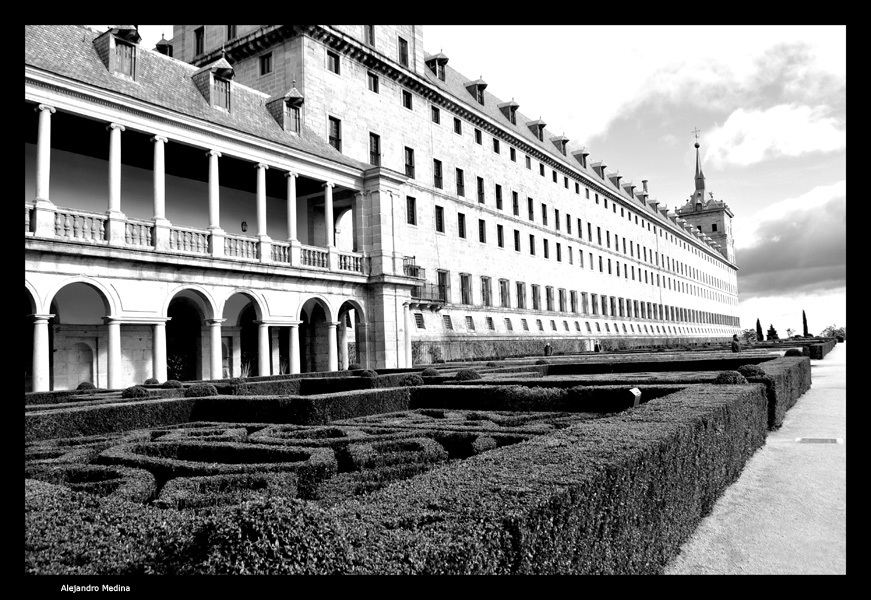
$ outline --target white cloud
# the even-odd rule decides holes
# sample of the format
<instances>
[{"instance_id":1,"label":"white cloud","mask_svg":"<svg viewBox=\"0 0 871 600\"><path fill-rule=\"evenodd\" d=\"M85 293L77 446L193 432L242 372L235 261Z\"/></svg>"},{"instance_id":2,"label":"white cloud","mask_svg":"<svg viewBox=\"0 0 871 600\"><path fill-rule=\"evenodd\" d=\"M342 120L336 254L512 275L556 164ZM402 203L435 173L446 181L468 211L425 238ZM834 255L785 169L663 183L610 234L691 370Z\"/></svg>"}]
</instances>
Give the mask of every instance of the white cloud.
<instances>
[{"instance_id":1,"label":"white cloud","mask_svg":"<svg viewBox=\"0 0 871 600\"><path fill-rule=\"evenodd\" d=\"M801 196L794 198L788 198L771 204L754 214L742 219L735 221L734 235L736 248L747 248L757 245L763 238L761 232L769 228L771 222L780 222L804 218L799 214L812 210L821 208L830 203L835 199L846 197L846 180L841 180L833 184L816 187Z\"/></svg>"},{"instance_id":2,"label":"white cloud","mask_svg":"<svg viewBox=\"0 0 871 600\"><path fill-rule=\"evenodd\" d=\"M779 156L798 156L806 153L836 151L846 147L846 129L844 123L833 117L828 116L829 110L824 106L813 107L790 104L782 104L763 110L747 110L740 108L731 113L725 123L705 136L707 152L705 158L715 165L729 163L744 166Z\"/></svg>"}]
</instances>

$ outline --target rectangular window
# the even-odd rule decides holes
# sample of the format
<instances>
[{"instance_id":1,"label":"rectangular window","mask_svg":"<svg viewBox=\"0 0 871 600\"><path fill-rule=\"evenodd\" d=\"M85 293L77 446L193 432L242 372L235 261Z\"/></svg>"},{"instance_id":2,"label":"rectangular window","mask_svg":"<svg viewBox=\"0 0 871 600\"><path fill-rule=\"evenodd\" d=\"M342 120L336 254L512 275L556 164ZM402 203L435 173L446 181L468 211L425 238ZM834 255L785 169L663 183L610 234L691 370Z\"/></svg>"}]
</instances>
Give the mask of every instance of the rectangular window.
<instances>
[{"instance_id":1,"label":"rectangular window","mask_svg":"<svg viewBox=\"0 0 871 600\"><path fill-rule=\"evenodd\" d=\"M545 259L549 258L549 242L546 238L544 239L543 240L543 254Z\"/></svg>"},{"instance_id":2,"label":"rectangular window","mask_svg":"<svg viewBox=\"0 0 871 600\"><path fill-rule=\"evenodd\" d=\"M479 242L486 243L486 223L484 219L479 219Z\"/></svg>"},{"instance_id":3,"label":"rectangular window","mask_svg":"<svg viewBox=\"0 0 871 600\"><path fill-rule=\"evenodd\" d=\"M438 107L432 106L431 109L431 114L432 122L438 124L440 124L440 111Z\"/></svg>"},{"instance_id":4,"label":"rectangular window","mask_svg":"<svg viewBox=\"0 0 871 600\"><path fill-rule=\"evenodd\" d=\"M409 63L408 42L399 36L398 41L398 55L399 63L404 67L408 67Z\"/></svg>"},{"instance_id":5,"label":"rectangular window","mask_svg":"<svg viewBox=\"0 0 871 600\"><path fill-rule=\"evenodd\" d=\"M519 197L518 192L512 191L513 212L514 216L519 216Z\"/></svg>"},{"instance_id":6,"label":"rectangular window","mask_svg":"<svg viewBox=\"0 0 871 600\"><path fill-rule=\"evenodd\" d=\"M377 75L371 72L367 72L367 76L368 90L375 93L379 93L379 79Z\"/></svg>"},{"instance_id":7,"label":"rectangular window","mask_svg":"<svg viewBox=\"0 0 871 600\"><path fill-rule=\"evenodd\" d=\"M717 232L717 224L712 224L712 232Z\"/></svg>"},{"instance_id":8,"label":"rectangular window","mask_svg":"<svg viewBox=\"0 0 871 600\"><path fill-rule=\"evenodd\" d=\"M485 202L484 187L484 181L482 177L477 177L477 194L478 202L482 204Z\"/></svg>"},{"instance_id":9,"label":"rectangular window","mask_svg":"<svg viewBox=\"0 0 871 600\"><path fill-rule=\"evenodd\" d=\"M607 247L609 248L611 247L610 240L611 242L610 236L610 232L608 231L606 231L606 237Z\"/></svg>"},{"instance_id":10,"label":"rectangular window","mask_svg":"<svg viewBox=\"0 0 871 600\"><path fill-rule=\"evenodd\" d=\"M416 198L408 196L407 199L407 223L413 225L417 225L416 208Z\"/></svg>"},{"instance_id":11,"label":"rectangular window","mask_svg":"<svg viewBox=\"0 0 871 600\"><path fill-rule=\"evenodd\" d=\"M579 266L582 268L584 268L584 254L583 250L579 250Z\"/></svg>"},{"instance_id":12,"label":"rectangular window","mask_svg":"<svg viewBox=\"0 0 871 600\"><path fill-rule=\"evenodd\" d=\"M500 224L501 225L497 225L497 243L498 247L503 248L504 246L504 235L503 226Z\"/></svg>"},{"instance_id":13,"label":"rectangular window","mask_svg":"<svg viewBox=\"0 0 871 600\"><path fill-rule=\"evenodd\" d=\"M470 274L460 274L461 292L461 303L471 305L472 303L471 276Z\"/></svg>"},{"instance_id":14,"label":"rectangular window","mask_svg":"<svg viewBox=\"0 0 871 600\"><path fill-rule=\"evenodd\" d=\"M569 182L568 177L564 177L564 186L567 190L569 187Z\"/></svg>"},{"instance_id":15,"label":"rectangular window","mask_svg":"<svg viewBox=\"0 0 871 600\"><path fill-rule=\"evenodd\" d=\"M515 251L519 252L521 251L520 244L520 234L519 230L514 229L514 247Z\"/></svg>"},{"instance_id":16,"label":"rectangular window","mask_svg":"<svg viewBox=\"0 0 871 600\"><path fill-rule=\"evenodd\" d=\"M578 313L578 297L576 291L572 290L570 293L570 307L572 313Z\"/></svg>"},{"instance_id":17,"label":"rectangular window","mask_svg":"<svg viewBox=\"0 0 871 600\"><path fill-rule=\"evenodd\" d=\"M127 44L115 39L115 69L116 73L123 75L132 79L135 79L135 49L133 45Z\"/></svg>"},{"instance_id":18,"label":"rectangular window","mask_svg":"<svg viewBox=\"0 0 871 600\"><path fill-rule=\"evenodd\" d=\"M516 151L514 147L510 148L510 160L514 162L516 162Z\"/></svg>"},{"instance_id":19,"label":"rectangular window","mask_svg":"<svg viewBox=\"0 0 871 600\"><path fill-rule=\"evenodd\" d=\"M533 283L532 287L532 310L540 310L540 290L539 285Z\"/></svg>"},{"instance_id":20,"label":"rectangular window","mask_svg":"<svg viewBox=\"0 0 871 600\"><path fill-rule=\"evenodd\" d=\"M497 138L493 138L493 151L498 154L500 153L500 142Z\"/></svg>"},{"instance_id":21,"label":"rectangular window","mask_svg":"<svg viewBox=\"0 0 871 600\"><path fill-rule=\"evenodd\" d=\"M364 31L365 43L370 46L375 46L375 25L364 25Z\"/></svg>"},{"instance_id":22,"label":"rectangular window","mask_svg":"<svg viewBox=\"0 0 871 600\"><path fill-rule=\"evenodd\" d=\"M607 261L608 269L608 273L609 275L612 274L612 262L610 258Z\"/></svg>"},{"instance_id":23,"label":"rectangular window","mask_svg":"<svg viewBox=\"0 0 871 600\"><path fill-rule=\"evenodd\" d=\"M537 327L539 331L544 331L543 324L541 319L536 319L536 321Z\"/></svg>"},{"instance_id":24,"label":"rectangular window","mask_svg":"<svg viewBox=\"0 0 871 600\"><path fill-rule=\"evenodd\" d=\"M545 203L542 203L541 205L542 223L545 226L549 225L548 224L548 217L547 208Z\"/></svg>"},{"instance_id":25,"label":"rectangular window","mask_svg":"<svg viewBox=\"0 0 871 600\"><path fill-rule=\"evenodd\" d=\"M535 240L534 235L529 234L530 250L530 255L534 256L535 254Z\"/></svg>"},{"instance_id":26,"label":"rectangular window","mask_svg":"<svg viewBox=\"0 0 871 600\"><path fill-rule=\"evenodd\" d=\"M434 186L438 189L442 189L443 185L442 164L440 160L434 158L433 164Z\"/></svg>"},{"instance_id":27,"label":"rectangular window","mask_svg":"<svg viewBox=\"0 0 871 600\"><path fill-rule=\"evenodd\" d=\"M540 176L544 177L545 173L545 167L543 163L540 163Z\"/></svg>"},{"instance_id":28,"label":"rectangular window","mask_svg":"<svg viewBox=\"0 0 871 600\"><path fill-rule=\"evenodd\" d=\"M329 144L340 152L342 148L341 141L341 121L338 119L333 117L329 117Z\"/></svg>"},{"instance_id":29,"label":"rectangular window","mask_svg":"<svg viewBox=\"0 0 871 600\"><path fill-rule=\"evenodd\" d=\"M458 234L460 238L466 238L466 230L465 215L462 213L458 213Z\"/></svg>"},{"instance_id":30,"label":"rectangular window","mask_svg":"<svg viewBox=\"0 0 871 600\"><path fill-rule=\"evenodd\" d=\"M415 322L418 329L425 329L425 327L424 318L422 313L414 313Z\"/></svg>"},{"instance_id":31,"label":"rectangular window","mask_svg":"<svg viewBox=\"0 0 871 600\"><path fill-rule=\"evenodd\" d=\"M230 96L231 84L229 80L220 79L216 77L214 79L214 106L222 108L228 111L230 110Z\"/></svg>"},{"instance_id":32,"label":"rectangular window","mask_svg":"<svg viewBox=\"0 0 871 600\"><path fill-rule=\"evenodd\" d=\"M526 168L531 170L531 157L528 155L526 155L525 158Z\"/></svg>"},{"instance_id":33,"label":"rectangular window","mask_svg":"<svg viewBox=\"0 0 871 600\"><path fill-rule=\"evenodd\" d=\"M481 283L482 305L487 307L492 306L491 287L491 278L481 276Z\"/></svg>"},{"instance_id":34,"label":"rectangular window","mask_svg":"<svg viewBox=\"0 0 871 600\"><path fill-rule=\"evenodd\" d=\"M482 145L482 134L481 130L477 129L474 130L475 141L477 144Z\"/></svg>"},{"instance_id":35,"label":"rectangular window","mask_svg":"<svg viewBox=\"0 0 871 600\"><path fill-rule=\"evenodd\" d=\"M525 283L521 282L517 282L516 284L517 304L517 308L521 309L525 309L526 305Z\"/></svg>"},{"instance_id":36,"label":"rectangular window","mask_svg":"<svg viewBox=\"0 0 871 600\"><path fill-rule=\"evenodd\" d=\"M456 168L456 180L457 196L464 196L464 174L462 169Z\"/></svg>"},{"instance_id":37,"label":"rectangular window","mask_svg":"<svg viewBox=\"0 0 871 600\"><path fill-rule=\"evenodd\" d=\"M270 53L260 56L259 61L260 71L260 75L266 75L272 71L272 55L273 54Z\"/></svg>"},{"instance_id":38,"label":"rectangular window","mask_svg":"<svg viewBox=\"0 0 871 600\"><path fill-rule=\"evenodd\" d=\"M554 299L553 288L550 286L546 286L546 311L554 311Z\"/></svg>"},{"instance_id":39,"label":"rectangular window","mask_svg":"<svg viewBox=\"0 0 871 600\"><path fill-rule=\"evenodd\" d=\"M509 281L505 279L500 279L499 283L500 285L500 307L510 308L510 294Z\"/></svg>"},{"instance_id":40,"label":"rectangular window","mask_svg":"<svg viewBox=\"0 0 871 600\"><path fill-rule=\"evenodd\" d=\"M443 270L437 270L439 299L450 304L451 301L450 294L450 272Z\"/></svg>"},{"instance_id":41,"label":"rectangular window","mask_svg":"<svg viewBox=\"0 0 871 600\"><path fill-rule=\"evenodd\" d=\"M486 316L486 322L489 330L495 330L494 321L493 323L493 318L488 316L487 318Z\"/></svg>"},{"instance_id":42,"label":"rectangular window","mask_svg":"<svg viewBox=\"0 0 871 600\"><path fill-rule=\"evenodd\" d=\"M522 328L524 331L528 331L529 329L527 321L525 318L522 318L521 320Z\"/></svg>"},{"instance_id":43,"label":"rectangular window","mask_svg":"<svg viewBox=\"0 0 871 600\"><path fill-rule=\"evenodd\" d=\"M599 313L599 299L597 294L591 294L592 308L592 314L594 315L598 315Z\"/></svg>"},{"instance_id":44,"label":"rectangular window","mask_svg":"<svg viewBox=\"0 0 871 600\"><path fill-rule=\"evenodd\" d=\"M327 66L328 70L339 75L340 71L340 62L338 54L327 50Z\"/></svg>"},{"instance_id":45,"label":"rectangular window","mask_svg":"<svg viewBox=\"0 0 871 600\"><path fill-rule=\"evenodd\" d=\"M589 296L587 292L581 292L581 307L584 314L589 314Z\"/></svg>"},{"instance_id":46,"label":"rectangular window","mask_svg":"<svg viewBox=\"0 0 871 600\"><path fill-rule=\"evenodd\" d=\"M599 245L603 244L602 243L601 234L601 228L599 227L597 227L597 240Z\"/></svg>"},{"instance_id":47,"label":"rectangular window","mask_svg":"<svg viewBox=\"0 0 871 600\"><path fill-rule=\"evenodd\" d=\"M560 218L559 211L558 209L554 209L554 213L555 227L557 231L559 231L561 226L560 223Z\"/></svg>"},{"instance_id":48,"label":"rectangular window","mask_svg":"<svg viewBox=\"0 0 871 600\"><path fill-rule=\"evenodd\" d=\"M561 263L561 245L560 243L556 243L556 260Z\"/></svg>"},{"instance_id":49,"label":"rectangular window","mask_svg":"<svg viewBox=\"0 0 871 600\"><path fill-rule=\"evenodd\" d=\"M599 256L599 270L600 272L604 272L603 267L603 257L601 256Z\"/></svg>"},{"instance_id":50,"label":"rectangular window","mask_svg":"<svg viewBox=\"0 0 871 600\"><path fill-rule=\"evenodd\" d=\"M200 27L194 31L194 57L204 53L204 27Z\"/></svg>"},{"instance_id":51,"label":"rectangular window","mask_svg":"<svg viewBox=\"0 0 871 600\"><path fill-rule=\"evenodd\" d=\"M512 323L510 319L506 317L504 320L505 322L505 326L507 331L513 331L513 327Z\"/></svg>"},{"instance_id":52,"label":"rectangular window","mask_svg":"<svg viewBox=\"0 0 871 600\"><path fill-rule=\"evenodd\" d=\"M453 330L452 322L451 320L451 316L449 315L443 315L443 320L444 326L446 330Z\"/></svg>"},{"instance_id":53,"label":"rectangular window","mask_svg":"<svg viewBox=\"0 0 871 600\"><path fill-rule=\"evenodd\" d=\"M579 217L577 220L577 227L578 237L583 240L582 225L582 221Z\"/></svg>"},{"instance_id":54,"label":"rectangular window","mask_svg":"<svg viewBox=\"0 0 871 600\"><path fill-rule=\"evenodd\" d=\"M587 226L588 234L588 239L591 243L592 241L592 227L590 223L588 221L588 228Z\"/></svg>"},{"instance_id":55,"label":"rectangular window","mask_svg":"<svg viewBox=\"0 0 871 600\"><path fill-rule=\"evenodd\" d=\"M454 133L462 135L462 121L458 118L454 117Z\"/></svg>"},{"instance_id":56,"label":"rectangular window","mask_svg":"<svg viewBox=\"0 0 871 600\"><path fill-rule=\"evenodd\" d=\"M502 188L500 184L495 184L495 190L496 208L500 210L502 209Z\"/></svg>"},{"instance_id":57,"label":"rectangular window","mask_svg":"<svg viewBox=\"0 0 871 600\"><path fill-rule=\"evenodd\" d=\"M567 246L567 252L568 260L569 264L573 264L573 253L572 248L571 246Z\"/></svg>"},{"instance_id":58,"label":"rectangular window","mask_svg":"<svg viewBox=\"0 0 871 600\"><path fill-rule=\"evenodd\" d=\"M567 312L567 307L566 300L567 298L565 289L558 289L559 312Z\"/></svg>"},{"instance_id":59,"label":"rectangular window","mask_svg":"<svg viewBox=\"0 0 871 600\"><path fill-rule=\"evenodd\" d=\"M227 39L228 41L234 39L237 35L237 26L235 25L227 25Z\"/></svg>"},{"instance_id":60,"label":"rectangular window","mask_svg":"<svg viewBox=\"0 0 871 600\"><path fill-rule=\"evenodd\" d=\"M414 150L405 146L404 156L405 154L405 175L413 179L415 175Z\"/></svg>"},{"instance_id":61,"label":"rectangular window","mask_svg":"<svg viewBox=\"0 0 871 600\"><path fill-rule=\"evenodd\" d=\"M413 109L412 96L411 92L406 90L402 90L402 103L405 108L409 109Z\"/></svg>"},{"instance_id":62,"label":"rectangular window","mask_svg":"<svg viewBox=\"0 0 871 600\"><path fill-rule=\"evenodd\" d=\"M381 165L380 164L380 136L376 134L370 132L369 137L370 164L377 166Z\"/></svg>"},{"instance_id":63,"label":"rectangular window","mask_svg":"<svg viewBox=\"0 0 871 600\"><path fill-rule=\"evenodd\" d=\"M528 197L528 216L530 221L534 221L534 203L533 199Z\"/></svg>"},{"instance_id":64,"label":"rectangular window","mask_svg":"<svg viewBox=\"0 0 871 600\"><path fill-rule=\"evenodd\" d=\"M288 130L298 134L300 131L300 111L299 107L295 106L287 107L288 111Z\"/></svg>"},{"instance_id":65,"label":"rectangular window","mask_svg":"<svg viewBox=\"0 0 871 600\"><path fill-rule=\"evenodd\" d=\"M578 182L575 182L575 193L579 195L580 193L580 187Z\"/></svg>"},{"instance_id":66,"label":"rectangular window","mask_svg":"<svg viewBox=\"0 0 871 600\"><path fill-rule=\"evenodd\" d=\"M439 206L435 206L435 227L437 232L443 233L445 232L444 223L444 211L443 207Z\"/></svg>"},{"instance_id":67,"label":"rectangular window","mask_svg":"<svg viewBox=\"0 0 871 600\"><path fill-rule=\"evenodd\" d=\"M557 173L554 169L552 172L552 179L554 183L557 183Z\"/></svg>"},{"instance_id":68,"label":"rectangular window","mask_svg":"<svg viewBox=\"0 0 871 600\"><path fill-rule=\"evenodd\" d=\"M571 216L568 214L566 214L566 230L568 235L572 235Z\"/></svg>"}]
</instances>

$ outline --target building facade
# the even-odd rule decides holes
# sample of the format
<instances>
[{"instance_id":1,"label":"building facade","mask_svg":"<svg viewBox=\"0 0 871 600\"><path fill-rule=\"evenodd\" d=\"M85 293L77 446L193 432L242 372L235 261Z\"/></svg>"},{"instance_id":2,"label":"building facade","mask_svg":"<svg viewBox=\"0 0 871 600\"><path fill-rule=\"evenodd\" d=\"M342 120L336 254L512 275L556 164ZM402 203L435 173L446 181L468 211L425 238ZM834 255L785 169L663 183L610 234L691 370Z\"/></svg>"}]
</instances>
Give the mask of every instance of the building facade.
<instances>
[{"instance_id":1,"label":"building facade","mask_svg":"<svg viewBox=\"0 0 871 600\"><path fill-rule=\"evenodd\" d=\"M547 343L565 351L593 349L594 344L652 345L727 339L737 331L737 272L731 235L731 212L724 203L707 199L699 162L694 195L677 213L664 209L647 192L588 158L588 152L520 113L518 103L492 97L483 79L471 80L451 69L445 54L425 54L421 26L175 26L173 39L144 49L135 26L114 26L101 33L79 26L26 26L25 31L25 249L26 390L71 389L83 381L114 389L149 379L203 379L341 369L354 362L368 368L398 368L452 358L538 352Z\"/></svg>"}]
</instances>

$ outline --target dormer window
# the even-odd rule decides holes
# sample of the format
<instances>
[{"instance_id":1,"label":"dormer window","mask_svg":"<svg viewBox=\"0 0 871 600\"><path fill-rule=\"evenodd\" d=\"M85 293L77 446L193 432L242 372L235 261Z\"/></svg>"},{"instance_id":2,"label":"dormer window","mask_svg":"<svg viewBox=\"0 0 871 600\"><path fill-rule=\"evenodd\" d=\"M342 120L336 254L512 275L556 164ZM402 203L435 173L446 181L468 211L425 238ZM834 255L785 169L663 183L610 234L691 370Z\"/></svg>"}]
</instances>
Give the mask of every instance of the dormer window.
<instances>
[{"instance_id":1,"label":"dormer window","mask_svg":"<svg viewBox=\"0 0 871 600\"><path fill-rule=\"evenodd\" d=\"M498 107L508 120L512 124L516 125L516 112L519 106L520 105L512 100L511 102L503 103L498 105Z\"/></svg>"},{"instance_id":2,"label":"dormer window","mask_svg":"<svg viewBox=\"0 0 871 600\"><path fill-rule=\"evenodd\" d=\"M142 40L135 26L127 25L112 26L94 40L94 46L104 65L111 74L127 79L136 81L138 43Z\"/></svg>"},{"instance_id":3,"label":"dormer window","mask_svg":"<svg viewBox=\"0 0 871 600\"><path fill-rule=\"evenodd\" d=\"M287 109L288 124L287 127L288 131L299 134L300 132L300 108L297 106L288 106Z\"/></svg>"},{"instance_id":4,"label":"dormer window","mask_svg":"<svg viewBox=\"0 0 871 600\"><path fill-rule=\"evenodd\" d=\"M285 94L272 97L267 101L265 106L270 113L283 130L298 134L300 133L301 119L301 106L304 101L302 94L294 87Z\"/></svg>"},{"instance_id":5,"label":"dormer window","mask_svg":"<svg viewBox=\"0 0 871 600\"><path fill-rule=\"evenodd\" d=\"M566 155L566 147L568 138L564 136L561 136L552 138L554 144L561 153L561 154Z\"/></svg>"},{"instance_id":6,"label":"dormer window","mask_svg":"<svg viewBox=\"0 0 871 600\"><path fill-rule=\"evenodd\" d=\"M426 63L432 73L442 81L445 81L445 64L449 61L448 57L441 53L439 53L426 59Z\"/></svg>"},{"instance_id":7,"label":"dormer window","mask_svg":"<svg viewBox=\"0 0 871 600\"><path fill-rule=\"evenodd\" d=\"M227 111L231 111L231 80L234 75L233 69L226 59L222 58L201 68L191 76L197 88L210 105Z\"/></svg>"},{"instance_id":8,"label":"dormer window","mask_svg":"<svg viewBox=\"0 0 871 600\"><path fill-rule=\"evenodd\" d=\"M528 122L527 124L529 128L539 141L543 141L543 136L546 123L540 119L539 120Z\"/></svg>"},{"instance_id":9,"label":"dormer window","mask_svg":"<svg viewBox=\"0 0 871 600\"><path fill-rule=\"evenodd\" d=\"M479 104L484 105L485 103L484 94L484 90L487 86L486 82L483 81L483 78L475 81L467 83L465 86Z\"/></svg>"}]
</instances>

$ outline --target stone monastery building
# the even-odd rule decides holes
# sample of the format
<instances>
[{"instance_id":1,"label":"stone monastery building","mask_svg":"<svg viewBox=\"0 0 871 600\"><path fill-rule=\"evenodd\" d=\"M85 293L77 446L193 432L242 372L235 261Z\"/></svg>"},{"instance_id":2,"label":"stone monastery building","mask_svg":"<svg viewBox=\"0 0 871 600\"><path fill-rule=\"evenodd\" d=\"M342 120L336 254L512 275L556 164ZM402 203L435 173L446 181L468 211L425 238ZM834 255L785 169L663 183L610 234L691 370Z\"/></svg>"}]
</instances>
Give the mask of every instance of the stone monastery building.
<instances>
[{"instance_id":1,"label":"stone monastery building","mask_svg":"<svg viewBox=\"0 0 871 600\"><path fill-rule=\"evenodd\" d=\"M343 369L353 362L369 368L403 368L452 358L539 354L547 342L557 351L726 340L739 330L737 277L729 207L707 196L700 162L691 198L674 213L649 196L645 180L638 188L537 119L526 117L517 103L492 96L485 81L454 72L447 55L425 53L422 26L175 26L172 40L161 40L155 49L142 48L136 26L120 25L100 33L81 26L25 26L25 390L69 390L86 380L102 388L123 388L149 378L191 380Z\"/></svg>"}]
</instances>

